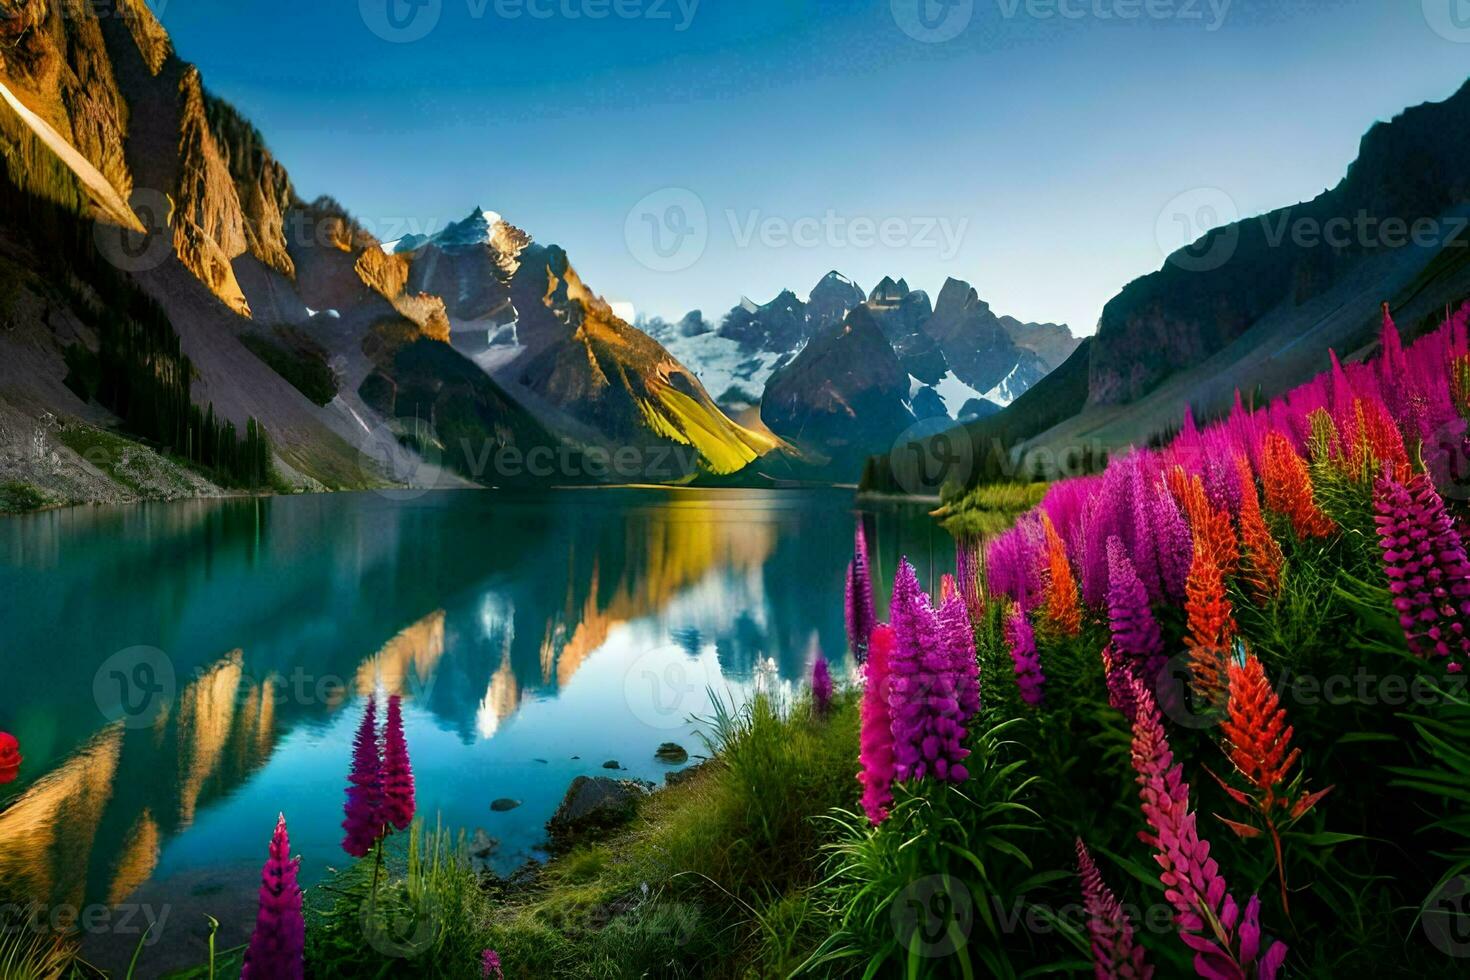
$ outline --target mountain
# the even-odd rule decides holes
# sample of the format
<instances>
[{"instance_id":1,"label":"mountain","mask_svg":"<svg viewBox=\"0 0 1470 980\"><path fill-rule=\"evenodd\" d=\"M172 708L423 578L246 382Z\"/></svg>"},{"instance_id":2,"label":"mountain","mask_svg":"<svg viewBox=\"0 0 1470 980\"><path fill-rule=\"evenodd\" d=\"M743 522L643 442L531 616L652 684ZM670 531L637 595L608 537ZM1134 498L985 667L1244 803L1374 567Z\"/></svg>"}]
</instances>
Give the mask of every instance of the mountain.
<instances>
[{"instance_id":1,"label":"mountain","mask_svg":"<svg viewBox=\"0 0 1470 980\"><path fill-rule=\"evenodd\" d=\"M382 247L384 252L407 265L406 291L443 297L451 344L481 367L549 427L574 433L577 440L609 449L632 447L649 451L678 445L695 450L695 465L640 474L650 481L684 480L701 472L722 476L735 473L779 445L773 436L733 423L712 400L698 380L656 340L616 316L609 305L585 285L560 247L540 244L496 214L477 208L469 217L431 237L405 240ZM657 458L667 461L677 457L663 452Z\"/></svg>"},{"instance_id":2,"label":"mountain","mask_svg":"<svg viewBox=\"0 0 1470 980\"><path fill-rule=\"evenodd\" d=\"M1068 357L1077 343L1065 325L1022 323L1010 317L996 317L965 282L948 280L936 309L925 292L911 289L903 279L884 278L867 296L852 280L835 271L824 276L803 301L788 289L764 305L742 300L714 330L696 313L675 324L653 317L639 324L691 368L729 413L747 413L760 404L773 375L800 357L821 358L825 346L806 354L812 342L845 322L853 309L865 309L910 379L908 390L898 397L910 419L944 416L959 420L990 414L1011 401ZM773 429L785 423L778 410ZM883 418L896 419L897 411L884 411ZM772 416L761 413L768 425Z\"/></svg>"},{"instance_id":3,"label":"mountain","mask_svg":"<svg viewBox=\"0 0 1470 980\"><path fill-rule=\"evenodd\" d=\"M1247 399L1275 396L1323 370L1331 348L1346 358L1364 356L1376 341L1384 302L1409 338L1442 320L1445 309L1470 298L1470 87L1469 82L1444 102L1416 106L1370 129L1341 182L1312 200L1217 228L1168 258L1162 268L1129 284L1104 307L1095 339L996 417L968 425L966 434L974 450L970 481L1008 478L1040 464L1042 475L1056 475L1059 461L1100 458L1117 447L1146 441L1175 424L1187 406L1199 420L1227 413L1239 389ZM914 484L913 473L895 473L886 460L874 460L868 475L871 486L892 489Z\"/></svg>"},{"instance_id":4,"label":"mountain","mask_svg":"<svg viewBox=\"0 0 1470 980\"><path fill-rule=\"evenodd\" d=\"M761 405L761 416L769 427L798 446L820 454L820 461L837 472L856 473L854 468L875 445L889 441L915 421L908 405L910 382L906 369L870 310L859 306L848 315L842 325L818 335L788 364L772 374Z\"/></svg>"},{"instance_id":5,"label":"mountain","mask_svg":"<svg viewBox=\"0 0 1470 980\"><path fill-rule=\"evenodd\" d=\"M446 486L530 481L524 461L533 450L556 462L535 479L574 482L645 478L674 481L736 472L781 445L771 434L731 423L689 372L653 340L622 321L583 284L563 253L481 209L444 230L383 245L330 196L304 202L257 130L231 106L208 93L198 70L178 58L166 33L142 0L117 0L106 13L27 0L0 21L0 149L9 209L0 216L0 264L14 275L4 315L17 329L0 333L0 475L37 483L51 499L119 499L156 491L152 484L80 458L72 423L109 430L176 483L208 487L212 463L196 459L190 403L208 423L267 440L281 479L308 488L410 483ZM146 332L188 375L177 423L136 425L112 386L95 384L96 372L149 372L112 339L119 332ZM639 466L611 477L590 453L638 449ZM56 440L50 463L37 464L26 447L32 427ZM200 467L173 472L181 454Z\"/></svg>"}]
</instances>

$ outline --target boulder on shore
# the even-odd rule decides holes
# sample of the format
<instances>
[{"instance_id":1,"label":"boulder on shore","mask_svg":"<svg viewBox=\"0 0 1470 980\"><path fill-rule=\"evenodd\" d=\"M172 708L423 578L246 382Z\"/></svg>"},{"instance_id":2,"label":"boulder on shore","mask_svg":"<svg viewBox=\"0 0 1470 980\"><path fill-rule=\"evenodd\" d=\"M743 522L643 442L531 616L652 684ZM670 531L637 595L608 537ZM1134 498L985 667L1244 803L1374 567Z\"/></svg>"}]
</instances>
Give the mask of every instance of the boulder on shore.
<instances>
[{"instance_id":1,"label":"boulder on shore","mask_svg":"<svg viewBox=\"0 0 1470 980\"><path fill-rule=\"evenodd\" d=\"M606 777L577 776L571 783L563 800L547 824L552 849L559 850L568 847L589 834L611 830L632 820L642 799L653 790L653 784L639 780L619 780Z\"/></svg>"}]
</instances>

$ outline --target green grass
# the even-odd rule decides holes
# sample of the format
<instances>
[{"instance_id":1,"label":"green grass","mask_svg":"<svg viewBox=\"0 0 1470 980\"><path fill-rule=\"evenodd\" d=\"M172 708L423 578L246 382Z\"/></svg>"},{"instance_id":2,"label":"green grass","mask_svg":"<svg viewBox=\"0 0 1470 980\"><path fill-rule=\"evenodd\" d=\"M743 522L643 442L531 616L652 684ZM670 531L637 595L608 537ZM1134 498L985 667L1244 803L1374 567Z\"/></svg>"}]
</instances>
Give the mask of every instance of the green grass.
<instances>
[{"instance_id":1,"label":"green grass","mask_svg":"<svg viewBox=\"0 0 1470 980\"><path fill-rule=\"evenodd\" d=\"M659 792L645 805L636 824L613 840L579 849L548 866L538 889L500 902L490 920L487 944L500 951L509 977L566 977L570 978L786 976L811 954L827 933L819 902L825 847L837 838L837 826L820 818L835 806L851 804L857 749L857 702L852 694L837 700L828 718L814 718L806 699L787 706L762 696L741 709L722 705L708 725L707 740L716 759L688 782Z\"/></svg>"},{"instance_id":2,"label":"green grass","mask_svg":"<svg viewBox=\"0 0 1470 980\"><path fill-rule=\"evenodd\" d=\"M18 514L31 512L49 505L51 501L43 492L28 484L17 481L8 481L0 484L0 514Z\"/></svg>"},{"instance_id":3,"label":"green grass","mask_svg":"<svg viewBox=\"0 0 1470 980\"><path fill-rule=\"evenodd\" d=\"M122 468L121 462L125 453L141 451L142 445L132 440L96 427L78 424L70 424L63 427L58 436L59 441L121 486L139 495L146 495L146 489Z\"/></svg>"},{"instance_id":4,"label":"green grass","mask_svg":"<svg viewBox=\"0 0 1470 980\"><path fill-rule=\"evenodd\" d=\"M965 491L950 491L943 496L943 505L937 513L943 527L960 540L986 538L997 535L1010 527L1018 516L1039 504L1049 488L1049 483L1005 483L985 485Z\"/></svg>"}]
</instances>

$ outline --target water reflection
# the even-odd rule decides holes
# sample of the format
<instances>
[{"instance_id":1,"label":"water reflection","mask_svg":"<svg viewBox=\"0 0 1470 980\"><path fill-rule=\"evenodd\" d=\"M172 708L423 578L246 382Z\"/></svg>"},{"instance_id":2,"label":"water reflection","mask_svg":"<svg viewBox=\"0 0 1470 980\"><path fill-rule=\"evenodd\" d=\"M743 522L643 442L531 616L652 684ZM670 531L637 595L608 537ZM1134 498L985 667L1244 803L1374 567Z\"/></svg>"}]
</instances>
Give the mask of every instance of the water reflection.
<instances>
[{"instance_id":1,"label":"water reflection","mask_svg":"<svg viewBox=\"0 0 1470 980\"><path fill-rule=\"evenodd\" d=\"M851 497L835 490L792 493L595 491L525 496L459 492L400 502L369 494L66 510L0 522L0 663L0 727L20 737L26 758L21 780L0 793L0 899L76 905L144 900L192 904L215 914L227 899L247 905L275 811L286 809L308 882L336 863L343 773L360 700L376 690L404 695L421 810L470 829L483 825L502 842L495 863L507 868L531 854L568 780L616 757L636 777L662 777L651 750L669 738L698 749L688 716L708 712L707 685L744 697L754 683L798 686L818 648L844 673L841 588L851 540ZM110 654L141 644L165 650L179 679L177 694L146 728L106 724L93 697L93 674ZM953 562L945 539L918 510L893 508L869 516L879 568L887 577L902 550L932 579ZM523 800L520 810L491 815L487 804L501 795Z\"/></svg>"}]
</instances>

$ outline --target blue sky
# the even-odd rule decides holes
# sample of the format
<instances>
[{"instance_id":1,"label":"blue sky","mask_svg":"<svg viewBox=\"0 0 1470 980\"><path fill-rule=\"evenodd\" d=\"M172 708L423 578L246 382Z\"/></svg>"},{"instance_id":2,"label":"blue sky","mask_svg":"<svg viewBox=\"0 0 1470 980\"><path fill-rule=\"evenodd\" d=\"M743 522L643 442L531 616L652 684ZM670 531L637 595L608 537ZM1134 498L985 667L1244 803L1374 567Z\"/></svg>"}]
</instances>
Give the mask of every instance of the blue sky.
<instances>
[{"instance_id":1,"label":"blue sky","mask_svg":"<svg viewBox=\"0 0 1470 980\"><path fill-rule=\"evenodd\" d=\"M294 0L150 0L183 56L257 124L305 197L329 192L384 237L443 226L480 205L567 251L587 282L609 299L672 318L696 307L715 319L745 295L764 302L788 286L803 296L828 269L839 269L868 290L886 273L936 293L947 275L971 281L997 311L1092 332L1103 305L1129 280L1158 268L1179 232L1174 211L1195 217L1201 199L1246 216L1312 197L1340 179L1367 127L1411 104L1448 97L1466 80L1470 51L1470 0Z\"/></svg>"}]
</instances>

